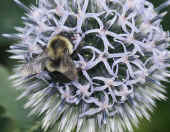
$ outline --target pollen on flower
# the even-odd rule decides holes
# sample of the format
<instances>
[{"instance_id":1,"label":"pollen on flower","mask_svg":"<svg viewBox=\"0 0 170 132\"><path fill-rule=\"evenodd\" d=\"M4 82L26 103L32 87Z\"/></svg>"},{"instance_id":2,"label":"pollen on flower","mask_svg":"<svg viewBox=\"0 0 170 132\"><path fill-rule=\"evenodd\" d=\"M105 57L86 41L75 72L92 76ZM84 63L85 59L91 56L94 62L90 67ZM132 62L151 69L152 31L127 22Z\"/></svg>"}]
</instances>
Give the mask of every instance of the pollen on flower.
<instances>
[{"instance_id":1,"label":"pollen on flower","mask_svg":"<svg viewBox=\"0 0 170 132\"><path fill-rule=\"evenodd\" d=\"M18 43L10 47L9 52L14 53L10 58L18 60L21 64L17 65L14 69L15 74L11 78L16 88L23 91L19 99L26 97L29 101L25 104L25 108L32 108L30 115L34 114L43 115L43 127L45 131L56 125L59 132L70 132L75 130L78 132L122 132L128 130L132 132L133 125L137 126L140 118L145 117L149 119L149 113L152 112L155 105L155 100L165 100L166 89L161 82L169 80L170 74L168 70L170 59L170 53L168 50L170 42L170 33L162 28L161 22L167 13L161 10L170 5L170 0L163 3L156 7L147 0L39 0L36 6L27 7L18 0L14 0L18 5L26 11L26 15L22 19L24 22L24 27L16 27L18 34L3 34L3 36L12 39L17 39ZM56 40L54 46L49 49L50 41L59 35L68 42L62 44L60 40ZM67 53L70 49L74 53ZM61 55L56 51L63 51Z\"/></svg>"}]
</instances>

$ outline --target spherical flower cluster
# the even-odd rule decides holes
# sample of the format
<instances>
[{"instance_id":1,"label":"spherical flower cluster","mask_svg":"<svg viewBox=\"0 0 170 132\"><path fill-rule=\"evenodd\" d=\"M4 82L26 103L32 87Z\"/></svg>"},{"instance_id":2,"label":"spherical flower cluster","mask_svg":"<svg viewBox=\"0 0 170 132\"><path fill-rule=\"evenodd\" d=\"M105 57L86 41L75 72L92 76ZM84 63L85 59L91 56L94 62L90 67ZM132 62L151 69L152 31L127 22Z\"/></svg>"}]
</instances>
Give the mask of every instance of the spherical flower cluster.
<instances>
[{"instance_id":1,"label":"spherical flower cluster","mask_svg":"<svg viewBox=\"0 0 170 132\"><path fill-rule=\"evenodd\" d=\"M11 46L10 52L14 54L11 58L16 59L20 62L14 69L15 73L11 78L16 88L23 91L19 98L27 97L29 99L24 108L31 107L32 109L31 114L44 115L43 122L43 128L46 130L53 125L57 125L57 131L62 132L70 132L74 130L78 132L122 132L127 129L132 132L132 125L138 126L139 118L145 117L149 119L149 112L152 111L156 103L155 100L167 99L164 95L166 93L165 88L160 81L167 81L167 77L170 77L170 73L167 69L170 65L170 53L167 49L170 43L170 37L169 32L164 31L160 23L167 12L159 12L170 4L170 0L162 4L158 7L154 8L153 4L145 0L39 0L36 6L27 7L18 0L14 1L27 12L22 18L24 22L24 27L15 27L19 33L10 35L4 34L4 36L11 38L15 38L19 40L17 44ZM57 73L53 74L48 70L44 62L39 60L44 53L48 43L57 35L63 36L68 39L73 46L73 52L70 56L77 70L78 75L78 79L68 81L64 83L65 77L70 75L59 73L64 76L58 80Z\"/></svg>"}]
</instances>

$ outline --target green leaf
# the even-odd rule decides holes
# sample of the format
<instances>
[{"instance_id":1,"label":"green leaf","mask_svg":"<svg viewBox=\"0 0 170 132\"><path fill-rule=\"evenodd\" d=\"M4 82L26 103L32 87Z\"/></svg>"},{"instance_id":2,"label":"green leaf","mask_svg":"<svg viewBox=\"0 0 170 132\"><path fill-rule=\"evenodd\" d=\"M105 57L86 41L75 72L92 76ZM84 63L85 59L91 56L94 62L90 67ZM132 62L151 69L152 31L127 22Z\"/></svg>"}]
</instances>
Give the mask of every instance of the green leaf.
<instances>
[{"instance_id":1,"label":"green leaf","mask_svg":"<svg viewBox=\"0 0 170 132\"><path fill-rule=\"evenodd\" d=\"M16 126L15 122L11 119L8 117L0 117L0 132L20 132L20 131Z\"/></svg>"},{"instance_id":2,"label":"green leaf","mask_svg":"<svg viewBox=\"0 0 170 132\"><path fill-rule=\"evenodd\" d=\"M4 115L6 111L4 107L0 105L0 116L3 116Z\"/></svg>"},{"instance_id":3,"label":"green leaf","mask_svg":"<svg viewBox=\"0 0 170 132\"><path fill-rule=\"evenodd\" d=\"M15 99L17 98L19 94L17 90L16 92L16 89L12 87L11 82L8 80L9 74L5 68L1 67L0 68L0 105L4 106L6 110L6 115L11 118L16 122L17 127L21 128L22 130L26 129L27 130L31 127L33 119L27 116L28 115L28 111L23 108L24 104L24 102L18 101Z\"/></svg>"},{"instance_id":4,"label":"green leaf","mask_svg":"<svg viewBox=\"0 0 170 132\"><path fill-rule=\"evenodd\" d=\"M148 121L144 119L139 123L139 127L138 129L137 127L135 132L169 132L170 128L170 124L169 126L170 120L170 113L169 115L170 109L170 104L169 102L165 103L159 102L156 109L155 110L152 114L151 119L151 121Z\"/></svg>"}]
</instances>

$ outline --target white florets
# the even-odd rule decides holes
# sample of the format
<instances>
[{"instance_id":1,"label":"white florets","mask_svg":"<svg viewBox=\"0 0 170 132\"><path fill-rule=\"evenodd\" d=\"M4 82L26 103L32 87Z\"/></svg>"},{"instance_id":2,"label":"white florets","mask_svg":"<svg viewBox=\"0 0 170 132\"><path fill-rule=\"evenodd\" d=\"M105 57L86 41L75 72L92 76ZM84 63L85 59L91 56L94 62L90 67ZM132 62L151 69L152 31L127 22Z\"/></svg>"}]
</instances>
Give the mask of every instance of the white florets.
<instances>
[{"instance_id":1,"label":"white florets","mask_svg":"<svg viewBox=\"0 0 170 132\"><path fill-rule=\"evenodd\" d=\"M61 34L68 36L73 45L76 56L72 58L79 72L79 80L62 84L58 82L53 82L53 78L44 72L47 71L40 71L31 81L24 78L23 72L21 72L20 64L15 70L16 72L11 79L15 79L14 83L17 88L24 90L20 98L27 96L29 100L25 106L33 108L31 114L37 113L40 115L44 113L43 126L45 130L56 123L58 124L58 131L66 132L70 132L75 129L79 132L105 132L122 132L126 129L132 132L132 123L137 127L138 121L138 117L144 117L149 119L148 111L152 111L155 104L155 99L167 99L164 95L166 91L160 81L167 81L166 77L170 77L170 72L166 71L170 64L170 53L167 49L170 43L170 39L169 32L164 31L160 23L167 12L161 13L159 11L170 4L170 1L165 2L157 8L154 8L153 4L145 0L40 0L37 7L33 6L29 8L26 7L17 0L14 0L27 11L26 16L22 18L24 22L25 26L15 28L20 33L13 35L3 35L10 38L16 38L20 40L18 44L11 46L11 51L14 55L10 57L16 59L25 64L29 63L30 59L35 59L34 56L40 55L43 51L40 46L47 46L48 42L56 35Z\"/></svg>"}]
</instances>

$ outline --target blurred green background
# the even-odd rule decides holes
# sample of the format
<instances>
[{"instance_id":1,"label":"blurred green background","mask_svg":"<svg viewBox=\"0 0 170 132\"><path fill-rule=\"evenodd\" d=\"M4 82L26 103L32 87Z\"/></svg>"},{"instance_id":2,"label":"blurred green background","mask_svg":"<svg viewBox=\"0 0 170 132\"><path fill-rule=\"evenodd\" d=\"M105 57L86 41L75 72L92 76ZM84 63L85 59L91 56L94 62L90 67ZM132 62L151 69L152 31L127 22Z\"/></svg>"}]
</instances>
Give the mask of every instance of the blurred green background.
<instances>
[{"instance_id":1,"label":"blurred green background","mask_svg":"<svg viewBox=\"0 0 170 132\"><path fill-rule=\"evenodd\" d=\"M20 101L16 101L16 99L19 94L12 86L9 80L8 79L9 75L12 73L11 69L13 65L15 62L11 60L7 59L10 54L6 52L11 44L15 43L15 41L13 41L0 37L0 132L42 132L41 128L40 127L40 123L37 118L38 117L28 117L28 114L30 110L24 110L23 108L24 104L24 100ZM164 84L168 86L167 87L168 94L167 95L169 98L166 102L161 102L157 101L157 108L156 108L154 113L152 113L151 121L150 122L145 120L146 119L141 120L140 123L139 128L135 128L135 132L170 132L170 88L170 84ZM20 18L24 15L24 10L18 7L13 1L14 0L0 0L0 34L5 33L15 33L14 26L22 26L23 24ZM165 9L169 12L164 19L163 23L162 23L165 30L170 30L170 6ZM148 0L154 3L155 7L156 7L161 3L165 2L167 0ZM35 0L20 0L26 5L35 4Z\"/></svg>"}]
</instances>

